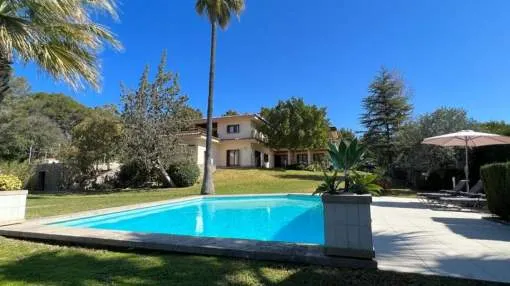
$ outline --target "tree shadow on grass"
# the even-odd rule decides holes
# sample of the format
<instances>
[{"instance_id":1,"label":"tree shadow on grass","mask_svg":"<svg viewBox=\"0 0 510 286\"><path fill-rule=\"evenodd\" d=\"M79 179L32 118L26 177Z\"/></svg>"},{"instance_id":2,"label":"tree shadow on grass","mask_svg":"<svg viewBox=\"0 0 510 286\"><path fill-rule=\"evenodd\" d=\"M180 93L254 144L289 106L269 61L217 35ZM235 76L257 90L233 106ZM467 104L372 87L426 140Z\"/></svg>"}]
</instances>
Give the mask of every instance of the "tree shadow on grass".
<instances>
[{"instance_id":1,"label":"tree shadow on grass","mask_svg":"<svg viewBox=\"0 0 510 286\"><path fill-rule=\"evenodd\" d=\"M278 178L285 179L296 179L300 180L317 181L322 181L323 179L323 175L321 174L312 173L310 174L302 173L304 174L291 174L282 172L282 173L273 174L273 176Z\"/></svg>"},{"instance_id":2,"label":"tree shadow on grass","mask_svg":"<svg viewBox=\"0 0 510 286\"><path fill-rule=\"evenodd\" d=\"M163 254L156 252L106 251L68 247L59 249L47 248L42 244L34 244L27 247L35 252L17 252L18 258L7 262L0 262L0 283L10 283L46 285L190 285L406 285L410 284L425 285L476 285L471 281L450 278L425 276L417 274L407 274L385 271L307 266L214 257L174 254Z\"/></svg>"}]
</instances>

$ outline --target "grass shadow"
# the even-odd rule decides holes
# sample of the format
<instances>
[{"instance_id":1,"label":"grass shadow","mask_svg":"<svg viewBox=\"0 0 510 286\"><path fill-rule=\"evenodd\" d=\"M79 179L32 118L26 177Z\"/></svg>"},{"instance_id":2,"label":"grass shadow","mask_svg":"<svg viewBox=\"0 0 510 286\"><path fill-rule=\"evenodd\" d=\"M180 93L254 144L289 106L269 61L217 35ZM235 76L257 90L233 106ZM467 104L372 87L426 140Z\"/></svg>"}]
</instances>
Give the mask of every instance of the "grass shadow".
<instances>
[{"instance_id":1,"label":"grass shadow","mask_svg":"<svg viewBox=\"0 0 510 286\"><path fill-rule=\"evenodd\" d=\"M5 284L38 285L178 285L337 285L407 285L411 284L424 285L479 285L479 282L453 278L435 277L375 270L363 270L343 269L326 267L308 266L212 257L174 254L138 253L128 251L117 252L67 247L58 248L46 246L42 244L34 244L34 249L17 254L16 259L0 262L0 283Z\"/></svg>"},{"instance_id":2,"label":"grass shadow","mask_svg":"<svg viewBox=\"0 0 510 286\"><path fill-rule=\"evenodd\" d=\"M295 179L299 180L316 181L322 181L323 179L323 175L321 174L312 173L308 174L304 173L303 174L289 173L285 173L284 172L277 174L273 174L273 176L282 179Z\"/></svg>"}]
</instances>

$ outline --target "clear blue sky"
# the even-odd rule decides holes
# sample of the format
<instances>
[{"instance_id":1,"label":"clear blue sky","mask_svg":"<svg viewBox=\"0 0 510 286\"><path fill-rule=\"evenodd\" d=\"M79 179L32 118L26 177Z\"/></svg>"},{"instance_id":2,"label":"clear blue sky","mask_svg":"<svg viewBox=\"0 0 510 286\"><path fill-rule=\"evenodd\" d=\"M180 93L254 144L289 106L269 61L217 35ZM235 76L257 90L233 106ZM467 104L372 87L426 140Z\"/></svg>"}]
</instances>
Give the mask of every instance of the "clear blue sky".
<instances>
[{"instance_id":1,"label":"clear blue sky","mask_svg":"<svg viewBox=\"0 0 510 286\"><path fill-rule=\"evenodd\" d=\"M440 106L464 107L477 120L510 120L509 104L510 80L510 0L483 0L320 0L313 1L295 0L247 0L246 9L239 22L233 21L228 30L219 34L218 42L215 114L220 114L230 108L243 112L258 112L261 106L274 105L278 100L296 96L303 97L306 102L328 107L329 118L337 126L360 130L359 119L361 99L367 95L367 86L382 65L400 71L413 93L412 102L415 107L414 115L431 111ZM28 77L33 90L65 92L88 106L119 103L119 85L121 81L134 88L145 64L157 65L162 50L167 48L169 55L169 68L180 73L182 89L189 95L191 104L204 111L206 107L209 55L209 26L206 19L198 17L194 10L194 0L127 0L121 4L121 19L119 23L106 22L119 37L126 49L121 54L106 50L101 54L104 80L102 93L87 91L74 92L62 84L56 84L31 66L17 68L17 73Z\"/></svg>"}]
</instances>

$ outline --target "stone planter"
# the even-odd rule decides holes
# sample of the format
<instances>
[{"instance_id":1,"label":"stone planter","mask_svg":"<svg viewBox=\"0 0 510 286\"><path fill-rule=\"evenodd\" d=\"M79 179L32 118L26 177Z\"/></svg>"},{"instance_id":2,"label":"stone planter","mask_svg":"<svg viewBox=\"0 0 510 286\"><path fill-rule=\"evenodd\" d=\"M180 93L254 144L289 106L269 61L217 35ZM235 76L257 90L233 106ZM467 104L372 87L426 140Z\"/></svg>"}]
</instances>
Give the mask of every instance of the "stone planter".
<instances>
[{"instance_id":1,"label":"stone planter","mask_svg":"<svg viewBox=\"0 0 510 286\"><path fill-rule=\"evenodd\" d=\"M324 209L325 254L331 256L354 257L354 258L371 259L375 257L372 235L370 205L372 201L372 195L343 194L337 195L324 194L322 198Z\"/></svg>"},{"instance_id":2,"label":"stone planter","mask_svg":"<svg viewBox=\"0 0 510 286\"><path fill-rule=\"evenodd\" d=\"M28 191L24 190L18 191L0 191L0 226L10 224L21 222L25 219L26 200Z\"/></svg>"}]
</instances>

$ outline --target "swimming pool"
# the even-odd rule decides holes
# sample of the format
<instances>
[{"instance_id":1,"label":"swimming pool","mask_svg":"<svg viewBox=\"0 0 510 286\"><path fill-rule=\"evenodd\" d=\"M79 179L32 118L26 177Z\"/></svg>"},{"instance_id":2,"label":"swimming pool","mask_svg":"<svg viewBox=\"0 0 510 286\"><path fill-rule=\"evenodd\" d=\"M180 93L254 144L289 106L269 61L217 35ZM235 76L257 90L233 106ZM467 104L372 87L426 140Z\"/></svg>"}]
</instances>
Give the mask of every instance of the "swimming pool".
<instances>
[{"instance_id":1,"label":"swimming pool","mask_svg":"<svg viewBox=\"0 0 510 286\"><path fill-rule=\"evenodd\" d=\"M50 224L59 226L148 233L154 233L203 237L229 238L312 244L324 244L324 228L322 203L319 197L304 195L279 195L277 196L243 196L205 197L144 208L58 222Z\"/></svg>"}]
</instances>

